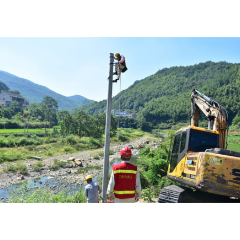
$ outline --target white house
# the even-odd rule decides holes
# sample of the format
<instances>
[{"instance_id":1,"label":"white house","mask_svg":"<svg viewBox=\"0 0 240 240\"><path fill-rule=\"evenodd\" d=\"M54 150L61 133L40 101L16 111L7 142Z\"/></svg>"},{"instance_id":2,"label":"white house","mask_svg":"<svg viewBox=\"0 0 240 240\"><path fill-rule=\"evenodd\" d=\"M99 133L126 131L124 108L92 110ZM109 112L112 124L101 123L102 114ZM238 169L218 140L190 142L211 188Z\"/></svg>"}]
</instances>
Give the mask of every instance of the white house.
<instances>
[{"instance_id":1,"label":"white house","mask_svg":"<svg viewBox=\"0 0 240 240\"><path fill-rule=\"evenodd\" d=\"M0 93L0 106L2 106L10 108L11 106L11 102L14 101L18 102L19 103L19 107L22 108L29 106L29 101L25 99L25 98L18 94L5 91L4 91Z\"/></svg>"}]
</instances>

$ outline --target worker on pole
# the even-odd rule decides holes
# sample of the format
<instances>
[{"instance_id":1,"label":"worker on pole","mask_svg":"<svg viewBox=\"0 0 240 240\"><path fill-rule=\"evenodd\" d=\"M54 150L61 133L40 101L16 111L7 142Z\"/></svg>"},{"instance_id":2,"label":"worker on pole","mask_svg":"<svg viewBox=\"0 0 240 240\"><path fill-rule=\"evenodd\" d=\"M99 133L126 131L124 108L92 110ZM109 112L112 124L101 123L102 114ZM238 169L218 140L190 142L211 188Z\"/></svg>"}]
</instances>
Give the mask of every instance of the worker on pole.
<instances>
[{"instance_id":1,"label":"worker on pole","mask_svg":"<svg viewBox=\"0 0 240 240\"><path fill-rule=\"evenodd\" d=\"M109 194L109 199L112 199L114 196L114 203L133 203L138 201L141 194L141 190L140 175L137 166L133 165L129 162L132 155L131 149L127 147L122 148L122 149L120 153L122 162L118 164L113 165L112 168L112 172L110 180L108 185L107 194Z\"/></svg>"},{"instance_id":2,"label":"worker on pole","mask_svg":"<svg viewBox=\"0 0 240 240\"><path fill-rule=\"evenodd\" d=\"M117 80L119 80L121 76L121 72L125 72L127 69L126 65L125 58L122 54L121 56L120 53L116 53L115 56L115 58L113 58L119 62L113 64L115 64L115 73L114 71L113 75L117 75L117 77L114 81L113 79L113 82L117 82Z\"/></svg>"},{"instance_id":3,"label":"worker on pole","mask_svg":"<svg viewBox=\"0 0 240 240\"><path fill-rule=\"evenodd\" d=\"M87 203L98 203L98 199L99 195L102 191L102 188L97 184L93 182L92 181L92 176L90 175L88 175L85 180L87 183L87 185L85 187L85 194L87 197Z\"/></svg>"}]
</instances>

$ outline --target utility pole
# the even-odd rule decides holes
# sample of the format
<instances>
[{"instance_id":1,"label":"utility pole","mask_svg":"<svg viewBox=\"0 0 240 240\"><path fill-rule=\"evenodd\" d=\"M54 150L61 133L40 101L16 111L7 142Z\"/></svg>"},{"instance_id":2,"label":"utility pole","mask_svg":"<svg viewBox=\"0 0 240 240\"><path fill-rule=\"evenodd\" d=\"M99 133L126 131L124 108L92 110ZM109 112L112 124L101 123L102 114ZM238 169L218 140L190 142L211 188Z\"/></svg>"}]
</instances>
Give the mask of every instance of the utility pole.
<instances>
[{"instance_id":1,"label":"utility pole","mask_svg":"<svg viewBox=\"0 0 240 240\"><path fill-rule=\"evenodd\" d=\"M112 86L113 74L113 70L114 54L112 53L110 53L110 60L109 75L108 79L109 81L108 90L107 109L106 116L105 135L105 140L104 157L103 176L103 203L106 203L107 201L107 189L108 183L109 163L109 159L110 139L110 135L111 119L111 115L112 95Z\"/></svg>"}]
</instances>

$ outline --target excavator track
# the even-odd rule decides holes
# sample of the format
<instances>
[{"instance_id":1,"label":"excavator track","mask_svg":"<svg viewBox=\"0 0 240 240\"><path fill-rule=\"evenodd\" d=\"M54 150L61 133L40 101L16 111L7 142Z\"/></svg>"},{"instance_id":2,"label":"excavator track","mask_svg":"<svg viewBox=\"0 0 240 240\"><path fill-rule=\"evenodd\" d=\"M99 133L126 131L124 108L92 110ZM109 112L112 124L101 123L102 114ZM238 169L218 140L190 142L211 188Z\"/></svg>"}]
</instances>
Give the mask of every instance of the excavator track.
<instances>
[{"instance_id":1,"label":"excavator track","mask_svg":"<svg viewBox=\"0 0 240 240\"><path fill-rule=\"evenodd\" d=\"M191 189L191 188L174 185L171 185L167 187L164 187L161 191L159 196L158 203L240 203L240 200L224 196L214 194L200 191Z\"/></svg>"}]
</instances>

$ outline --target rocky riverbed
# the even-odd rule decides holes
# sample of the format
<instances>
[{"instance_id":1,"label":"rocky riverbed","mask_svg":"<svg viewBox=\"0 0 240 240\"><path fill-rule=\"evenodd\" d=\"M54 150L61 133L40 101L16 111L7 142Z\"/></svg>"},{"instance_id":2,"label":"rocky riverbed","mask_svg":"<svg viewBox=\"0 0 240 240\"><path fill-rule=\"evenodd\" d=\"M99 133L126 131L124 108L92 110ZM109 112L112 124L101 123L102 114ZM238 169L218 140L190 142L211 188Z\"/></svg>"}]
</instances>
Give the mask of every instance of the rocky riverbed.
<instances>
[{"instance_id":1,"label":"rocky riverbed","mask_svg":"<svg viewBox=\"0 0 240 240\"><path fill-rule=\"evenodd\" d=\"M29 160L23 160L23 163L27 165L28 170L26 175L23 175L18 172L11 173L9 172L3 172L3 169L7 167L7 164L0 164L0 171L3 173L0 173L0 201L2 197L1 194L1 189L5 189L13 185L25 182L31 181L33 187L35 188L44 186L56 191L57 192L60 190L69 186L75 186L79 188L84 182L86 175L91 175L94 177L101 177L103 171L104 157L99 156L99 159L94 159L94 153L105 150L102 148L98 149L75 153L76 154L67 154L59 156L52 157L40 160L33 159ZM113 150L113 154L109 156L109 161L111 165L115 159L120 158L120 150L125 146L131 147L133 155L139 155L139 149L149 146L153 149L157 148L162 139L144 136L144 137L127 143L123 143L118 145L111 145L109 149ZM56 170L53 170L50 168L54 162L54 158L55 159L66 162L66 166L64 168L60 168ZM43 162L40 171L36 172L33 167L39 161ZM57 184L51 184L52 179Z\"/></svg>"}]
</instances>

